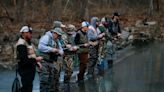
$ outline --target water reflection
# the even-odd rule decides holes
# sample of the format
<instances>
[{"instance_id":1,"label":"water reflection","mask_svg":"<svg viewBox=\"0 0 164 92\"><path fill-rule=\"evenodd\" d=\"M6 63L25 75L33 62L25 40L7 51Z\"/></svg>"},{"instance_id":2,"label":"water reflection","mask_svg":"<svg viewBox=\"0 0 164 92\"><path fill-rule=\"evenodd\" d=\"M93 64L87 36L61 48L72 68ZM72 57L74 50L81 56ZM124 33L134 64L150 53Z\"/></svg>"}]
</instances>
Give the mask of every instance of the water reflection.
<instances>
[{"instance_id":1,"label":"water reflection","mask_svg":"<svg viewBox=\"0 0 164 92\"><path fill-rule=\"evenodd\" d=\"M135 52L134 54L130 56L125 58L120 62L119 62L113 66L113 68L108 70L103 73L99 73L101 74L93 77L93 78L86 80L82 83L77 83L63 84L62 83L63 87L61 92L164 92L164 44L160 44L156 43L148 46L144 48L138 48L134 50ZM15 75L14 71L1 71L0 78L1 79L0 84L0 92L11 92L11 85ZM38 78L35 78L34 84L34 88L35 92L39 92L39 83ZM131 51L127 51L124 55L129 53Z\"/></svg>"},{"instance_id":2,"label":"water reflection","mask_svg":"<svg viewBox=\"0 0 164 92\"><path fill-rule=\"evenodd\" d=\"M78 83L79 91L80 92L86 92L85 82L81 83Z\"/></svg>"},{"instance_id":3,"label":"water reflection","mask_svg":"<svg viewBox=\"0 0 164 92\"><path fill-rule=\"evenodd\" d=\"M164 54L164 46L163 46L159 44L151 45L146 48L140 49L137 51L136 51L137 53L125 59L114 67L114 80L117 84L117 92L163 92L164 90L162 87L164 86L164 76L163 78L164 71L163 67L164 65L162 61L163 61L164 57L162 57Z\"/></svg>"},{"instance_id":4,"label":"water reflection","mask_svg":"<svg viewBox=\"0 0 164 92\"><path fill-rule=\"evenodd\" d=\"M112 69L109 71L105 72L105 74L103 75L99 75L95 76L92 78L88 80L81 84L79 84L79 92L94 92L92 91L97 92L115 92L114 89L115 88L114 85L113 81L114 83L113 78L113 73Z\"/></svg>"},{"instance_id":5,"label":"water reflection","mask_svg":"<svg viewBox=\"0 0 164 92\"><path fill-rule=\"evenodd\" d=\"M113 73L114 75L113 70L112 68L109 73L108 71L105 76L99 78L101 78L99 81L99 85L100 89L99 87L99 92L115 92L114 89L115 88L114 85L115 84L113 80Z\"/></svg>"},{"instance_id":6,"label":"water reflection","mask_svg":"<svg viewBox=\"0 0 164 92\"><path fill-rule=\"evenodd\" d=\"M70 89L70 84L69 83L65 83L64 86L64 92L71 92Z\"/></svg>"}]
</instances>

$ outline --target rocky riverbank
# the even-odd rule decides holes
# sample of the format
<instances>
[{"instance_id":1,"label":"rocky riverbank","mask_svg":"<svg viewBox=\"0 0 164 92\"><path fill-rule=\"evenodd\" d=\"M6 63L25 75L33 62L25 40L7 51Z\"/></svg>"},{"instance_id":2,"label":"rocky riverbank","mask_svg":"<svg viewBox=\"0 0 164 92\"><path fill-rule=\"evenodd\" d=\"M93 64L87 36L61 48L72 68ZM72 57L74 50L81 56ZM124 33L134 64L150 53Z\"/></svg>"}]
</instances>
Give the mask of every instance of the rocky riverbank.
<instances>
[{"instance_id":1,"label":"rocky riverbank","mask_svg":"<svg viewBox=\"0 0 164 92\"><path fill-rule=\"evenodd\" d=\"M148 22L144 22L140 20L137 20L134 26L129 26L122 28L122 34L120 40L119 39L116 43L116 50L120 50L126 48L126 46L131 45L137 47L143 46L156 40L163 40L164 38L164 28L160 27L159 23L158 23L154 21ZM5 33L1 32L0 35L0 68L11 69L16 65L16 61L14 53L15 53L15 44L19 36L19 34L18 33L14 33L6 32ZM39 36L45 31L43 30L39 31L35 31L33 34L33 38L34 37L33 41L37 46Z\"/></svg>"}]
</instances>

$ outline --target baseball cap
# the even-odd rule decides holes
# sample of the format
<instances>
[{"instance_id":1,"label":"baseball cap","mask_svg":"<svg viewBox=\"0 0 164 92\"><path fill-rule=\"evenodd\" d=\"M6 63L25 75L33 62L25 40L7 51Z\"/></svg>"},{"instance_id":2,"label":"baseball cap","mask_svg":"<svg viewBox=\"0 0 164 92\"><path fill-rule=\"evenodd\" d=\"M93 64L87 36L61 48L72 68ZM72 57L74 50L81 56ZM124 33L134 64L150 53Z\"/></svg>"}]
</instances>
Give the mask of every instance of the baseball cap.
<instances>
[{"instance_id":1,"label":"baseball cap","mask_svg":"<svg viewBox=\"0 0 164 92\"><path fill-rule=\"evenodd\" d=\"M89 22L85 21L82 22L82 27L88 27L89 26Z\"/></svg>"},{"instance_id":2,"label":"baseball cap","mask_svg":"<svg viewBox=\"0 0 164 92\"><path fill-rule=\"evenodd\" d=\"M32 28L28 26L23 26L20 31L21 33L24 32L32 32Z\"/></svg>"}]
</instances>

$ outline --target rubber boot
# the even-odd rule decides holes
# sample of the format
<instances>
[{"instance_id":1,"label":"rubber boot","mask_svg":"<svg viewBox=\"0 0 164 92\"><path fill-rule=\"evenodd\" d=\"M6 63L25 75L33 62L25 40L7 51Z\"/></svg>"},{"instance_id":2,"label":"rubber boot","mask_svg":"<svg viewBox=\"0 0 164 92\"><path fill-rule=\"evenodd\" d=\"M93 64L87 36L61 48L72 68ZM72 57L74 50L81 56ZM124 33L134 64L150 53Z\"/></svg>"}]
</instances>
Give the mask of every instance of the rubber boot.
<instances>
[{"instance_id":1,"label":"rubber boot","mask_svg":"<svg viewBox=\"0 0 164 92\"><path fill-rule=\"evenodd\" d=\"M112 68L113 66L113 60L108 60L108 68Z\"/></svg>"}]
</instances>

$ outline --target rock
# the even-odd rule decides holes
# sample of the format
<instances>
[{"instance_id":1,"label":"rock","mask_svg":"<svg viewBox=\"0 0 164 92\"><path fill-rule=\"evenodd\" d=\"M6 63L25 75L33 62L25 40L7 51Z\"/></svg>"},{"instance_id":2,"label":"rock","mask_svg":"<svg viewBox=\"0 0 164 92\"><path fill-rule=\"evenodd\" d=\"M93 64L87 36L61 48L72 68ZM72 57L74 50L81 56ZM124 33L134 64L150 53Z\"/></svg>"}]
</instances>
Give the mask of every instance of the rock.
<instances>
[{"instance_id":1,"label":"rock","mask_svg":"<svg viewBox=\"0 0 164 92\"><path fill-rule=\"evenodd\" d=\"M131 34L128 38L129 41L132 41L134 38L133 34L132 36Z\"/></svg>"},{"instance_id":2,"label":"rock","mask_svg":"<svg viewBox=\"0 0 164 92\"><path fill-rule=\"evenodd\" d=\"M141 20L137 20L135 24L136 27L144 27L143 21Z\"/></svg>"},{"instance_id":3,"label":"rock","mask_svg":"<svg viewBox=\"0 0 164 92\"><path fill-rule=\"evenodd\" d=\"M10 37L9 33L5 32L3 35L3 42L9 42L10 38Z\"/></svg>"},{"instance_id":4,"label":"rock","mask_svg":"<svg viewBox=\"0 0 164 92\"><path fill-rule=\"evenodd\" d=\"M5 62L1 63L0 61L0 69L7 69L12 70L16 65L16 63L13 64L12 62Z\"/></svg>"},{"instance_id":5,"label":"rock","mask_svg":"<svg viewBox=\"0 0 164 92\"><path fill-rule=\"evenodd\" d=\"M158 23L156 21L152 21L148 22L143 20L137 20L135 24L136 27L146 27L156 25Z\"/></svg>"},{"instance_id":6,"label":"rock","mask_svg":"<svg viewBox=\"0 0 164 92\"><path fill-rule=\"evenodd\" d=\"M0 62L0 68L3 68L12 69L10 68L14 66L13 60L14 62L13 58L14 60L14 50L13 45L9 44L4 44L6 45L0 45L1 49L0 50L1 50L0 57L1 55Z\"/></svg>"},{"instance_id":7,"label":"rock","mask_svg":"<svg viewBox=\"0 0 164 92\"><path fill-rule=\"evenodd\" d=\"M135 27L126 27L123 29L127 32L132 33L136 31L137 30L139 30Z\"/></svg>"},{"instance_id":8,"label":"rock","mask_svg":"<svg viewBox=\"0 0 164 92\"><path fill-rule=\"evenodd\" d=\"M145 32L141 31L142 32L137 32L133 34L134 36L133 40L132 45L137 46L142 46L147 44L151 42L152 40L151 34L149 32Z\"/></svg>"},{"instance_id":9,"label":"rock","mask_svg":"<svg viewBox=\"0 0 164 92\"><path fill-rule=\"evenodd\" d=\"M127 31L122 31L121 36L120 35L121 39L126 40L128 37L130 33Z\"/></svg>"},{"instance_id":10,"label":"rock","mask_svg":"<svg viewBox=\"0 0 164 92\"><path fill-rule=\"evenodd\" d=\"M156 21L153 21L149 22L144 22L150 26L156 25L158 23Z\"/></svg>"},{"instance_id":11,"label":"rock","mask_svg":"<svg viewBox=\"0 0 164 92\"><path fill-rule=\"evenodd\" d=\"M12 45L8 44L9 45L5 45L3 46L3 50L2 54L6 55L10 55L14 53L13 52L14 50Z\"/></svg>"}]
</instances>

